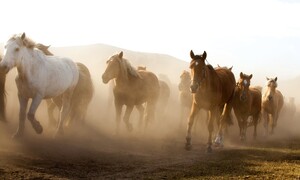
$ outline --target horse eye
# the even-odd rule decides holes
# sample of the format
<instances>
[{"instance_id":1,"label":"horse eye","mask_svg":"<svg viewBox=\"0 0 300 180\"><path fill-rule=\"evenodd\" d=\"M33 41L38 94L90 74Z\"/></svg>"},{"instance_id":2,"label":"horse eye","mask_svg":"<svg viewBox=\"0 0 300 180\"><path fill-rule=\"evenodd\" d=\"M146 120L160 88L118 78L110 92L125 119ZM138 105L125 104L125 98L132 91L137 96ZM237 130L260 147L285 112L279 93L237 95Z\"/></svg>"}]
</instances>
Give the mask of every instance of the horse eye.
<instances>
[{"instance_id":1,"label":"horse eye","mask_svg":"<svg viewBox=\"0 0 300 180\"><path fill-rule=\"evenodd\" d=\"M18 52L19 50L19 48L15 48L15 51Z\"/></svg>"}]
</instances>

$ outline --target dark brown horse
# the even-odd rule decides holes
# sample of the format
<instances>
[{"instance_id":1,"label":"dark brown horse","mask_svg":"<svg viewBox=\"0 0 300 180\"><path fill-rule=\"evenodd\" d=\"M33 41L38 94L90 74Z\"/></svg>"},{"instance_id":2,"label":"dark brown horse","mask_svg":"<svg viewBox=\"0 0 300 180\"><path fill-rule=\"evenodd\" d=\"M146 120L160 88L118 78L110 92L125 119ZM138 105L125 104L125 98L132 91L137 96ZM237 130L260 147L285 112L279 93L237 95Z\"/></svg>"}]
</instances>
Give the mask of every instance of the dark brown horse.
<instances>
[{"instance_id":1,"label":"dark brown horse","mask_svg":"<svg viewBox=\"0 0 300 180\"><path fill-rule=\"evenodd\" d=\"M235 89L235 92L233 106L234 112L237 119L240 130L240 138L243 142L246 138L246 132L248 125L248 121L247 121L250 116L252 117L252 123L254 126L254 131L253 135L254 139L256 138L257 134L257 125L260 117L261 107L261 93L258 89L250 87L249 87L251 82L252 74L250 75L243 74L241 71L240 76L240 78Z\"/></svg>"},{"instance_id":2,"label":"dark brown horse","mask_svg":"<svg viewBox=\"0 0 300 180\"><path fill-rule=\"evenodd\" d=\"M160 90L158 78L154 73L144 70L139 71L132 67L128 60L123 58L123 52L118 53L109 58L106 69L102 76L103 83L107 84L110 80L115 79L115 86L113 90L114 94L114 99L116 111L116 120L117 124L116 131L118 134L119 130L119 126L121 115L122 110L122 106L125 105L126 109L123 119L129 132L130 130L131 132L133 128L131 123L129 121L130 115L135 105L139 110L143 103L146 103L146 115L144 116L145 124L145 128L150 119L154 119L155 113L155 109L156 105L159 95L159 90ZM144 114L142 109L138 111L140 112L140 118Z\"/></svg>"},{"instance_id":3,"label":"dark brown horse","mask_svg":"<svg viewBox=\"0 0 300 180\"><path fill-rule=\"evenodd\" d=\"M6 100L5 83L6 77L6 73L4 72L0 72L0 121L6 121L5 110ZM2 61L2 57L0 54L0 62Z\"/></svg>"},{"instance_id":4,"label":"dark brown horse","mask_svg":"<svg viewBox=\"0 0 300 180\"><path fill-rule=\"evenodd\" d=\"M194 119L198 111L202 108L206 110L209 110L211 115L209 119L208 126L208 131L209 131L207 152L211 152L213 125L214 120L220 119L220 125L215 143L222 145L223 142L222 133L223 126L227 123L230 124L230 114L232 107L232 102L236 83L234 75L228 68L219 68L215 69L210 65L206 65L205 62L207 55L205 51L202 55L194 55L193 50L190 53L191 60L190 65L192 81L191 86L191 91L193 94L193 103L190 116L189 116L186 139L186 148L188 151L191 147L191 131L194 121Z\"/></svg>"},{"instance_id":5,"label":"dark brown horse","mask_svg":"<svg viewBox=\"0 0 300 180\"><path fill-rule=\"evenodd\" d=\"M71 100L71 109L69 115L69 119L68 123L84 123L89 103L91 102L94 93L94 89L90 73L88 69L84 64L78 62L76 63L79 73L79 79L77 84L74 90ZM53 115L56 106L60 109L61 109L62 101L61 97L59 97L52 99L54 100L48 99L46 100L48 109L49 125L55 127L57 123ZM42 51L45 55L52 56L54 55L48 50L50 46L46 46L42 44L39 43L35 45L35 47Z\"/></svg>"}]
</instances>

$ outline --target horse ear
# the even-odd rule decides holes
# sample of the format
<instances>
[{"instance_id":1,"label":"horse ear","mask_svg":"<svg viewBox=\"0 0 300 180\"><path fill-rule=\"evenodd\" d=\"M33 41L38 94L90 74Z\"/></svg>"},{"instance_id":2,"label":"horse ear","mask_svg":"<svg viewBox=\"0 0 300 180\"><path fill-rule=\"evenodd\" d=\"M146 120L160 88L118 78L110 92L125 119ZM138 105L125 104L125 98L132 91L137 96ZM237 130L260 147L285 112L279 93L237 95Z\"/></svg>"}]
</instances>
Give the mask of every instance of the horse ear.
<instances>
[{"instance_id":1,"label":"horse ear","mask_svg":"<svg viewBox=\"0 0 300 180\"><path fill-rule=\"evenodd\" d=\"M233 66L232 65L229 69L231 72L233 67Z\"/></svg>"},{"instance_id":2,"label":"horse ear","mask_svg":"<svg viewBox=\"0 0 300 180\"><path fill-rule=\"evenodd\" d=\"M275 81L277 81L277 77L275 77Z\"/></svg>"},{"instance_id":3,"label":"horse ear","mask_svg":"<svg viewBox=\"0 0 300 180\"><path fill-rule=\"evenodd\" d=\"M123 51L121 51L118 56L119 56L120 59L122 59L123 55Z\"/></svg>"},{"instance_id":4,"label":"horse ear","mask_svg":"<svg viewBox=\"0 0 300 180\"><path fill-rule=\"evenodd\" d=\"M253 76L251 73L249 77L251 79Z\"/></svg>"},{"instance_id":5,"label":"horse ear","mask_svg":"<svg viewBox=\"0 0 300 180\"><path fill-rule=\"evenodd\" d=\"M270 78L266 77L267 80L270 80L268 79Z\"/></svg>"},{"instance_id":6,"label":"horse ear","mask_svg":"<svg viewBox=\"0 0 300 180\"><path fill-rule=\"evenodd\" d=\"M206 59L207 55L206 51L204 51L203 55L202 56L204 61Z\"/></svg>"},{"instance_id":7,"label":"horse ear","mask_svg":"<svg viewBox=\"0 0 300 180\"><path fill-rule=\"evenodd\" d=\"M240 72L240 78L243 78L243 74L244 73Z\"/></svg>"},{"instance_id":8,"label":"horse ear","mask_svg":"<svg viewBox=\"0 0 300 180\"><path fill-rule=\"evenodd\" d=\"M21 36L21 38L23 41L26 36L25 32L23 32Z\"/></svg>"},{"instance_id":9,"label":"horse ear","mask_svg":"<svg viewBox=\"0 0 300 180\"><path fill-rule=\"evenodd\" d=\"M190 56L193 60L195 56L193 51L191 49L190 54Z\"/></svg>"}]
</instances>

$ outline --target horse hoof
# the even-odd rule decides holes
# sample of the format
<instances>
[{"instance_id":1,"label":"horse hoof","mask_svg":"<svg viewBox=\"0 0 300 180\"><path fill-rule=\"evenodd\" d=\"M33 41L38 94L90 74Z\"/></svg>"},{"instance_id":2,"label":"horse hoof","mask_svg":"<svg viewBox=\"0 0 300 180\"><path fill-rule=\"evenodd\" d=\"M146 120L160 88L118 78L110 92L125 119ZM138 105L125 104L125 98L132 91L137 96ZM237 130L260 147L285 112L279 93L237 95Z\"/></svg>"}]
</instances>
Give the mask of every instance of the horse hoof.
<instances>
[{"instance_id":1,"label":"horse hoof","mask_svg":"<svg viewBox=\"0 0 300 180\"><path fill-rule=\"evenodd\" d=\"M43 132L43 128L39 122L37 121L31 121L31 123L33 127L37 134L41 134Z\"/></svg>"},{"instance_id":2,"label":"horse hoof","mask_svg":"<svg viewBox=\"0 0 300 180\"><path fill-rule=\"evenodd\" d=\"M208 153L212 153L212 147L210 146L208 146L206 152Z\"/></svg>"},{"instance_id":3,"label":"horse hoof","mask_svg":"<svg viewBox=\"0 0 300 180\"><path fill-rule=\"evenodd\" d=\"M15 139L19 139L23 137L23 132L17 131L12 137L12 139L17 140Z\"/></svg>"},{"instance_id":4,"label":"horse hoof","mask_svg":"<svg viewBox=\"0 0 300 180\"><path fill-rule=\"evenodd\" d=\"M185 148L188 152L189 151L192 149L192 145L190 144L185 144Z\"/></svg>"}]
</instances>

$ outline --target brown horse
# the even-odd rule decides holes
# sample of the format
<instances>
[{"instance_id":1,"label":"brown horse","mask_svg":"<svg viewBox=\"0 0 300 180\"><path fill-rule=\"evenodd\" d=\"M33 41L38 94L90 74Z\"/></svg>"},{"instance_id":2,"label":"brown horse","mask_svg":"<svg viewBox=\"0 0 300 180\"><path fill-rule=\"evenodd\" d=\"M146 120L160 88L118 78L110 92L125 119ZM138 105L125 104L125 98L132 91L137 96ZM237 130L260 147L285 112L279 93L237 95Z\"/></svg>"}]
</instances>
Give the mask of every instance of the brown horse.
<instances>
[{"instance_id":1,"label":"brown horse","mask_svg":"<svg viewBox=\"0 0 300 180\"><path fill-rule=\"evenodd\" d=\"M76 63L79 73L79 79L77 84L74 90L73 95L71 99L71 109L69 115L69 120L68 124L73 123L83 123L85 119L89 103L91 102L94 93L94 89L90 73L88 69L84 64L78 62ZM57 125L56 121L53 115L56 105L60 110L62 105L62 101L61 97L58 97L53 99L54 100L48 99L46 100L48 109L49 124L54 127ZM45 55L52 56L54 54L50 52L49 49L50 46L46 46L42 44L39 43L35 45L35 47L42 51Z\"/></svg>"},{"instance_id":2,"label":"brown horse","mask_svg":"<svg viewBox=\"0 0 300 180\"><path fill-rule=\"evenodd\" d=\"M278 118L281 110L283 106L284 102L282 93L278 90L276 89L278 85L277 84L277 77L273 78L268 78L267 76L267 82L266 87L262 95L262 115L264 119L265 135L268 135L268 129L270 122L272 128L270 133L273 134L274 132L274 128L276 127Z\"/></svg>"},{"instance_id":3,"label":"brown horse","mask_svg":"<svg viewBox=\"0 0 300 180\"><path fill-rule=\"evenodd\" d=\"M119 130L119 126L122 109L122 106L125 105L126 109L123 119L129 132L130 130L131 132L133 128L131 123L129 121L130 115L132 111L134 106L138 106L137 107L140 113L140 119L143 115L143 109L139 109L143 103L147 103L146 108L146 114L144 117L146 127L150 119L154 119L155 113L155 109L156 105L159 95L159 82L157 76L153 73L148 71L142 70L139 71L132 67L128 60L123 58L123 52L119 52L121 53L111 56L107 62L107 66L105 71L102 76L103 83L107 84L111 79L115 79L115 86L113 90L114 94L114 98L116 113L116 120L117 124L116 131L118 134Z\"/></svg>"},{"instance_id":4,"label":"brown horse","mask_svg":"<svg viewBox=\"0 0 300 180\"><path fill-rule=\"evenodd\" d=\"M261 107L261 93L258 89L250 87L249 87L251 82L252 74L250 75L243 74L242 71L240 74L240 78L235 89L235 93L233 103L233 107L235 115L237 119L240 130L240 138L243 142L246 138L246 132L248 124L248 119L250 115L253 119L252 122L254 126L254 131L253 135L254 139L256 138L257 134L257 127L258 121L260 117Z\"/></svg>"},{"instance_id":5,"label":"brown horse","mask_svg":"<svg viewBox=\"0 0 300 180\"><path fill-rule=\"evenodd\" d=\"M210 111L211 116L210 116L208 124L208 131L209 131L207 152L211 152L213 125L213 120L221 118L217 137L215 142L221 146L223 142L222 133L223 127L226 123L230 124L230 114L232 107L232 102L236 83L234 75L229 69L225 68L219 68L215 69L210 65L206 65L205 62L207 55L205 51L202 55L194 55L193 51L191 51L190 54L191 59L190 66L192 78L192 82L190 87L193 94L193 102L191 112L189 117L187 130L186 141L186 148L188 151L191 147L191 131L194 121L195 116L199 110L202 108Z\"/></svg>"},{"instance_id":6,"label":"brown horse","mask_svg":"<svg viewBox=\"0 0 300 180\"><path fill-rule=\"evenodd\" d=\"M4 72L0 72L0 121L6 121L5 111L6 99L5 85L6 77L6 73ZM2 61L2 57L0 54L0 62Z\"/></svg>"}]
</instances>

